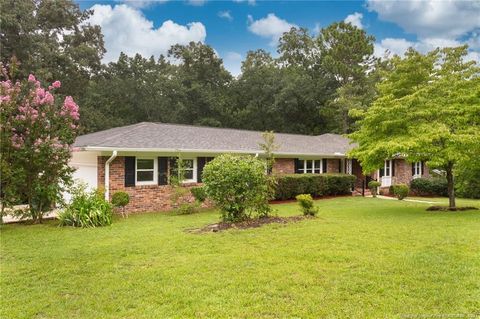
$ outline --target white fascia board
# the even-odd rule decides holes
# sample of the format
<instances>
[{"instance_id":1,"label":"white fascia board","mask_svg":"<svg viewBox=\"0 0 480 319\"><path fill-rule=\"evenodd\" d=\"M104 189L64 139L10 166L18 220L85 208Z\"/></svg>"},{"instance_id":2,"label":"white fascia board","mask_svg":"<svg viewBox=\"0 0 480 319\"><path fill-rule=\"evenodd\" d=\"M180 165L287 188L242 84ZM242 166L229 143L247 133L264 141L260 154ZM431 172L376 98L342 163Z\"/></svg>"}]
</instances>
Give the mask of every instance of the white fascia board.
<instances>
[{"instance_id":1,"label":"white fascia board","mask_svg":"<svg viewBox=\"0 0 480 319\"><path fill-rule=\"evenodd\" d=\"M242 154L249 154L254 155L258 153L259 154L263 155L265 152L261 150L220 150L198 149L178 149L156 148L129 148L107 147L87 146L82 148L83 150L88 151L102 151L111 152L115 151L122 152L134 152L157 153L171 153L175 154L180 153L188 153L193 154L197 153L206 154L221 154L225 153ZM304 157L337 158L346 158L346 155L341 153L328 154L312 153L303 153L285 152L280 153L274 153L275 156L285 156L294 158L299 156Z\"/></svg>"}]
</instances>

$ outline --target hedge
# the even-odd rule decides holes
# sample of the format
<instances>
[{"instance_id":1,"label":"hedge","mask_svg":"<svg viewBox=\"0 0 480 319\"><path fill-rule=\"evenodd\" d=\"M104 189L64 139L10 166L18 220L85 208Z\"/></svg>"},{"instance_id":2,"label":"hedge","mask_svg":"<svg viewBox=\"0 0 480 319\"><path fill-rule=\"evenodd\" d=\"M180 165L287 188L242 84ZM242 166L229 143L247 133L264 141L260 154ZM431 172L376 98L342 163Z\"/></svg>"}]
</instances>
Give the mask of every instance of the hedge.
<instances>
[{"instance_id":1,"label":"hedge","mask_svg":"<svg viewBox=\"0 0 480 319\"><path fill-rule=\"evenodd\" d=\"M446 178L416 178L411 181L410 186L411 191L415 194L419 196L448 196L447 182Z\"/></svg>"},{"instance_id":2,"label":"hedge","mask_svg":"<svg viewBox=\"0 0 480 319\"><path fill-rule=\"evenodd\" d=\"M275 198L277 200L295 199L296 196L302 194L309 194L315 197L321 196L338 195L351 194L351 188L353 187L356 177L352 175L344 174L289 174L278 176L277 178Z\"/></svg>"}]
</instances>

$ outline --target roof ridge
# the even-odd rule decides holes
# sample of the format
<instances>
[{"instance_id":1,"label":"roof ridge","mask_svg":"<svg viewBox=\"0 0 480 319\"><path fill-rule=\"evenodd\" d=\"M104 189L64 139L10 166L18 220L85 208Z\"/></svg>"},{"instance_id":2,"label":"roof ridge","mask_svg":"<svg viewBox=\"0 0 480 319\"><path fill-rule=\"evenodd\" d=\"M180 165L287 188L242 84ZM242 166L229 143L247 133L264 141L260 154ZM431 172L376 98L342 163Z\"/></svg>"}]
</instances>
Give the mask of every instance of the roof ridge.
<instances>
[{"instance_id":1,"label":"roof ridge","mask_svg":"<svg viewBox=\"0 0 480 319\"><path fill-rule=\"evenodd\" d=\"M121 136L129 133L135 130L139 127L144 126L142 125L147 124L150 122L141 122L126 126L122 127L118 127L116 128L121 128L132 127L127 131L123 131L112 135L102 140L97 143L92 143L95 145L99 144L100 143L104 143L119 136ZM105 132L103 131L98 131L101 132Z\"/></svg>"}]
</instances>

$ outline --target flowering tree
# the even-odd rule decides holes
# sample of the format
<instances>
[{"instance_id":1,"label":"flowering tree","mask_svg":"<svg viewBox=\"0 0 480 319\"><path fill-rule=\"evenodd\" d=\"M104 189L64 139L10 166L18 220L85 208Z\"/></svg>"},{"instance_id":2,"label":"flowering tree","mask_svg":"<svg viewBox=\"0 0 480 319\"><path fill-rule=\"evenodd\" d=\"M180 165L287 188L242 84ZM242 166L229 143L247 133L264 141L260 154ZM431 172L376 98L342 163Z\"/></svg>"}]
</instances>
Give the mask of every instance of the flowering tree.
<instances>
[{"instance_id":1,"label":"flowering tree","mask_svg":"<svg viewBox=\"0 0 480 319\"><path fill-rule=\"evenodd\" d=\"M1 180L1 194L2 214L4 208L17 203L28 203L28 214L37 222L41 222L42 216L61 200L61 194L65 187L71 184L71 174L73 170L67 165L71 155L71 147L76 137L79 119L79 107L69 95L62 102L55 92L61 85L60 81L55 81L47 88L43 88L40 82L31 74L25 82L12 82L3 66L2 71L5 80L0 82L0 102L1 112L0 116Z\"/></svg>"}]
</instances>

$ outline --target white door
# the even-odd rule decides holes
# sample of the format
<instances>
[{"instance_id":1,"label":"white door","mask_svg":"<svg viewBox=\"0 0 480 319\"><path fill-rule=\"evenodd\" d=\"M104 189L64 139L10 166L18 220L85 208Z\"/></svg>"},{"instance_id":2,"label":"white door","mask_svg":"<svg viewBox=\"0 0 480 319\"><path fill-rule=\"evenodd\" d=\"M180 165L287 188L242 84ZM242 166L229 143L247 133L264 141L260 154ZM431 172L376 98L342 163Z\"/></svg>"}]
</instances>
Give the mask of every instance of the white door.
<instances>
[{"instance_id":1,"label":"white door","mask_svg":"<svg viewBox=\"0 0 480 319\"><path fill-rule=\"evenodd\" d=\"M380 181L381 183L381 187L388 187L392 185L392 160L386 160L384 164L384 168L379 170Z\"/></svg>"}]
</instances>

